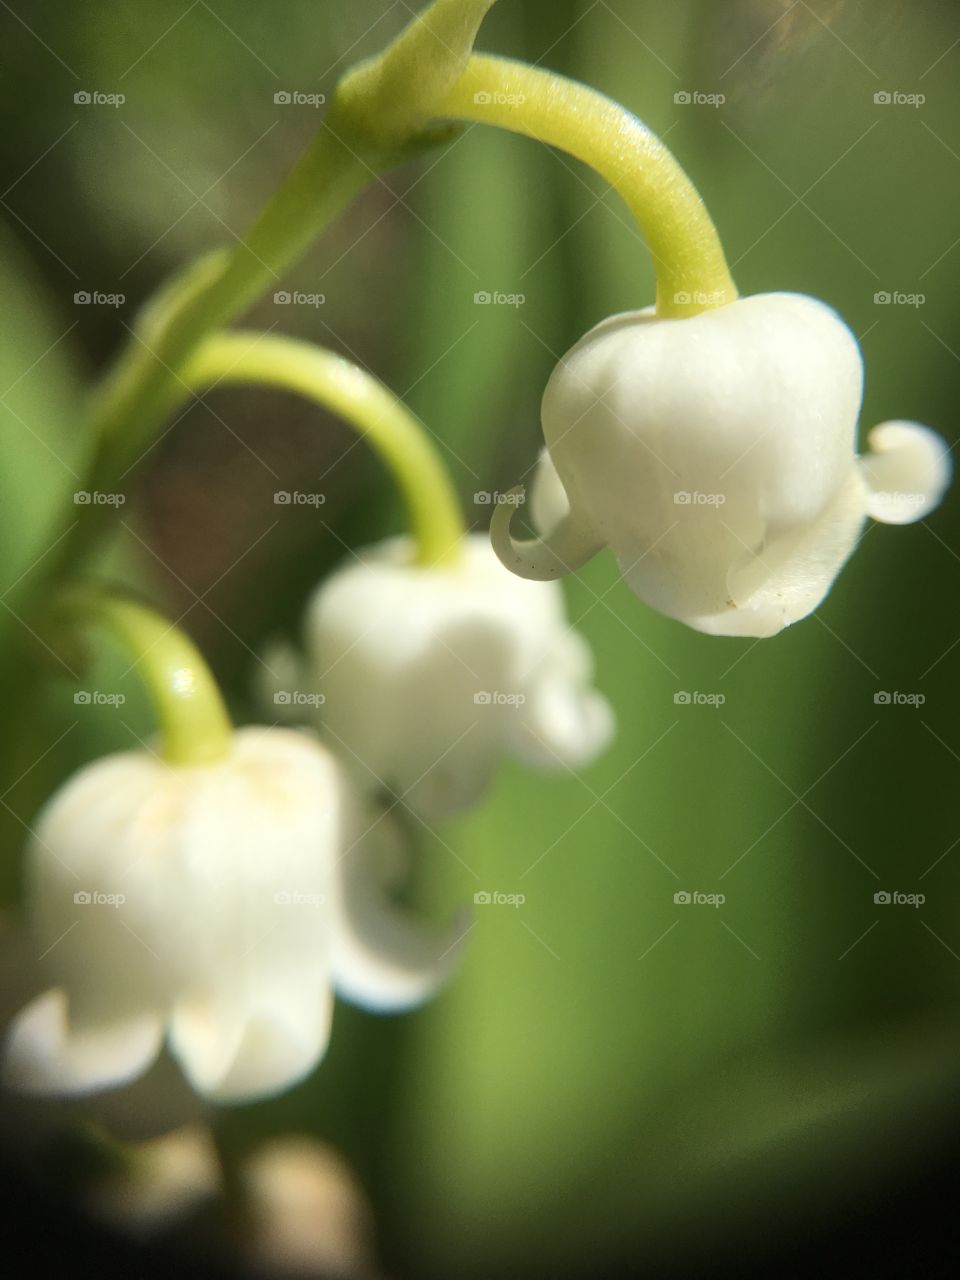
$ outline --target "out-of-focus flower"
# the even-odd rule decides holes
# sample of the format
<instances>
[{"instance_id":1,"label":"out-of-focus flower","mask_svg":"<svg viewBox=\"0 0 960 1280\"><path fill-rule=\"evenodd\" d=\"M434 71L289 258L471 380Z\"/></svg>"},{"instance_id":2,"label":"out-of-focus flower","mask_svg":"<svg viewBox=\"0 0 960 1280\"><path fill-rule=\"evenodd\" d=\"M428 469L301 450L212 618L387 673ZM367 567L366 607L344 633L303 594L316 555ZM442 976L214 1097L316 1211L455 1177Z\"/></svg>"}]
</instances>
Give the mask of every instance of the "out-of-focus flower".
<instances>
[{"instance_id":1,"label":"out-of-focus flower","mask_svg":"<svg viewBox=\"0 0 960 1280\"><path fill-rule=\"evenodd\" d=\"M219 1101L251 1100L281 1092L307 1075L326 1052L335 984L354 1002L382 1010L410 1007L431 994L455 964L457 934L430 932L385 897L383 858L397 862L399 846L387 820L371 820L356 790L329 751L307 735L284 729L245 729L235 732L227 756L207 764L169 765L146 751L111 756L83 769L52 798L38 820L28 855L28 905L38 950L52 985L15 1018L6 1045L7 1082L31 1094L74 1095L117 1086L143 1075L157 1058L165 1032L172 1052L196 1092Z\"/></svg>"},{"instance_id":2,"label":"out-of-focus flower","mask_svg":"<svg viewBox=\"0 0 960 1280\"><path fill-rule=\"evenodd\" d=\"M290 650L278 647L266 654L267 665L278 675L265 683L276 711L301 717L310 712L361 780L378 782L401 793L406 803L424 815L441 816L478 801L501 757L511 755L544 770L585 765L608 743L614 729L608 702L592 687L592 656L584 639L568 625L559 584L524 582L503 569L484 536L469 535L456 562L427 568L414 564L410 540L401 537L370 548L322 584L308 606L304 631L306 657L297 676Z\"/></svg>"},{"instance_id":3,"label":"out-of-focus flower","mask_svg":"<svg viewBox=\"0 0 960 1280\"><path fill-rule=\"evenodd\" d=\"M609 545L627 582L643 601L698 630L719 635L769 636L810 613L823 599L855 545L866 517L897 525L921 519L939 503L950 477L949 453L939 435L915 423L887 422L868 433L872 452L857 460L854 443L862 393L862 361L856 339L830 307L808 296L782 293L755 295L683 320L657 318L652 309L613 317L594 328L563 358L549 381L542 404L546 449L533 490L541 542L513 543L509 533L509 507L494 514L493 543L506 566L534 579L560 576Z\"/></svg>"},{"instance_id":4,"label":"out-of-focus flower","mask_svg":"<svg viewBox=\"0 0 960 1280\"><path fill-rule=\"evenodd\" d=\"M146 1073L123 1087L93 1096L72 1097L28 1096L0 1088L0 1125L10 1145L36 1150L55 1134L84 1123L95 1123L115 1138L132 1143L143 1142L195 1125L210 1107L190 1088L170 1055L164 1051ZM0 916L0 1038L19 1011L48 988L49 982L33 933L21 919L5 913Z\"/></svg>"},{"instance_id":5,"label":"out-of-focus flower","mask_svg":"<svg viewBox=\"0 0 960 1280\"><path fill-rule=\"evenodd\" d=\"M351 1171L333 1150L303 1136L278 1138L262 1146L245 1161L238 1173L247 1206L240 1244L244 1269L271 1276L317 1276L370 1277L381 1274L374 1260L372 1213Z\"/></svg>"},{"instance_id":6,"label":"out-of-focus flower","mask_svg":"<svg viewBox=\"0 0 960 1280\"><path fill-rule=\"evenodd\" d=\"M223 1181L220 1163L211 1133L202 1123L181 1127L163 1136L125 1147L122 1167L94 1181L85 1191L84 1201L88 1209L114 1226L136 1235L149 1235L192 1213L223 1193Z\"/></svg>"}]
</instances>

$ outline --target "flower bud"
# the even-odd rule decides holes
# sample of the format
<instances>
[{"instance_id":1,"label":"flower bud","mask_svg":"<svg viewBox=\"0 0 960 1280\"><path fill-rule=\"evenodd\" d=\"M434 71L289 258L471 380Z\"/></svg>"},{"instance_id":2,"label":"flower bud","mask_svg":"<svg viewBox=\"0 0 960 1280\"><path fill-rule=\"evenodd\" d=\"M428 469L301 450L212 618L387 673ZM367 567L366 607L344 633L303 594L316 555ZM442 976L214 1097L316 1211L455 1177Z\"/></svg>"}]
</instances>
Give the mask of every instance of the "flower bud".
<instances>
[{"instance_id":1,"label":"flower bud","mask_svg":"<svg viewBox=\"0 0 960 1280\"><path fill-rule=\"evenodd\" d=\"M321 585L308 608L305 626L306 659L300 685L323 694L317 717L332 744L366 785L394 791L419 813L438 817L477 802L502 756L513 756L545 770L578 766L590 760L610 739L614 723L607 701L591 686L592 658L585 641L567 624L560 586L523 582L500 566L485 536L469 535L457 563L423 568L413 563L410 540L399 538L366 550ZM281 655L278 670L290 666Z\"/></svg>"},{"instance_id":2,"label":"flower bud","mask_svg":"<svg viewBox=\"0 0 960 1280\"><path fill-rule=\"evenodd\" d=\"M291 730L250 728L235 732L227 757L205 764L171 767L146 750L111 756L81 770L46 804L28 851L28 911L50 987L16 1017L7 1040L5 1070L8 1083L27 1093L69 1096L120 1086L145 1074L158 1056L164 1035L189 1082L199 1094L221 1101L247 1101L276 1094L303 1079L323 1057L330 1034L334 985L356 1003L382 1010L410 1007L432 993L455 963L457 935L432 935L386 899L382 858L400 858L390 822L370 817L332 753L306 735Z\"/></svg>"},{"instance_id":3,"label":"flower bud","mask_svg":"<svg viewBox=\"0 0 960 1280\"><path fill-rule=\"evenodd\" d=\"M769 636L808 614L821 602L856 543L866 516L894 524L920 519L938 504L951 474L947 450L936 434L913 423L886 423L869 434L875 452L858 461L855 440L862 390L862 363L855 337L828 306L808 296L782 293L755 295L683 320L657 318L652 309L612 317L591 330L558 364L543 395L543 422L547 453L540 465L534 493L544 541L539 544L511 544L503 517L495 521L494 544L505 563L527 577L556 576L559 545L565 570L575 568L603 545L612 548L625 579L640 598L667 615L712 634Z\"/></svg>"}]
</instances>

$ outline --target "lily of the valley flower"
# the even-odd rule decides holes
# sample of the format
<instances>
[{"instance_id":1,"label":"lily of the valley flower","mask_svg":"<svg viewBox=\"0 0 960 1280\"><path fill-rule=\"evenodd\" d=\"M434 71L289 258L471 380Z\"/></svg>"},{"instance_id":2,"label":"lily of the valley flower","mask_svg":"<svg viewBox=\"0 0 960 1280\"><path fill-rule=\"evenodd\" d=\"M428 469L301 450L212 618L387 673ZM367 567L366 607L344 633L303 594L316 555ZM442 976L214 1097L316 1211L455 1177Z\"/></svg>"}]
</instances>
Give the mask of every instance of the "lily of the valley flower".
<instances>
[{"instance_id":1,"label":"lily of the valley flower","mask_svg":"<svg viewBox=\"0 0 960 1280\"><path fill-rule=\"evenodd\" d=\"M502 569L484 536L470 534L455 562L432 566L416 565L410 539L398 538L368 549L322 584L308 607L304 631L306 658L298 673L289 650L274 650L267 662L278 678L272 685L277 710L299 711L322 696L318 720L347 763L354 762L359 778L395 789L414 810L436 817L478 801L500 758L508 754L546 770L585 764L610 740L614 722L607 701L591 686L592 658L584 639L566 622L561 588L555 583L528 584Z\"/></svg>"},{"instance_id":2,"label":"lily of the valley flower","mask_svg":"<svg viewBox=\"0 0 960 1280\"><path fill-rule=\"evenodd\" d=\"M326 1052L335 988L360 1005L383 1010L414 1006L434 991L455 963L457 935L432 936L385 898L384 872L395 875L399 851L386 821L371 823L352 784L324 746L294 730L249 728L234 732L227 755L208 763L172 765L145 751L113 755L81 770L50 800L38 821L28 856L28 906L37 943L52 986L18 1015L7 1039L5 1068L8 1082L27 1092L70 1095L118 1086L147 1072L165 1040L197 1093L222 1101L249 1100L275 1094L305 1077ZM373 866L387 856L393 868Z\"/></svg>"},{"instance_id":3,"label":"lily of the valley flower","mask_svg":"<svg viewBox=\"0 0 960 1280\"><path fill-rule=\"evenodd\" d=\"M594 328L560 361L545 390L542 414L546 446L532 496L542 540L517 544L509 535L510 507L495 512L492 541L504 564L526 578L559 577L609 545L627 582L643 601L698 630L719 635L769 636L810 613L821 602L856 543L866 517L896 525L921 519L939 503L950 477L949 451L936 433L911 422L885 422L868 434L872 451L859 460L854 452L863 378L860 350L852 333L828 306L808 296L777 293L751 296L686 319L658 318L653 309L612 317Z\"/></svg>"}]
</instances>

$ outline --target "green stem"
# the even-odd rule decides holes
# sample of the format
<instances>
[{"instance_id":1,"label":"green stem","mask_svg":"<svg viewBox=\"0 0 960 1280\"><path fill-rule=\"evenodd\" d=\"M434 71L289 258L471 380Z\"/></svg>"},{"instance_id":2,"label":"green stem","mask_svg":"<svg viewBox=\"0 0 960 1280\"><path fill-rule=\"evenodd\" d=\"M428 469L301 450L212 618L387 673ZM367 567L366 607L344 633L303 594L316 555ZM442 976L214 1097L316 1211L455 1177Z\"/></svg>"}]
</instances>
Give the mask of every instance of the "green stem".
<instances>
[{"instance_id":1,"label":"green stem","mask_svg":"<svg viewBox=\"0 0 960 1280\"><path fill-rule=\"evenodd\" d=\"M113 491L190 392L183 371L207 336L232 322L291 265L309 243L372 180L445 137L437 120L484 121L564 149L598 170L623 197L638 220L658 267L657 310L662 316L686 316L734 300L737 296L714 228L698 194L669 151L641 122L613 101L571 80L512 61L470 55L477 29L494 0L434 0L382 54L350 72L341 83L321 131L240 244L202 259L173 281L145 312L132 337L91 401L87 426L99 447L86 488ZM111 509L104 505L71 510L56 552L43 567L41 586L65 578L93 546Z\"/></svg>"},{"instance_id":2,"label":"green stem","mask_svg":"<svg viewBox=\"0 0 960 1280\"><path fill-rule=\"evenodd\" d=\"M370 138L379 139L382 145L391 145L420 132L438 115L437 106L463 73L471 56L479 27L496 0L436 0L410 21L398 38L379 55L355 67L343 80L338 90L338 102Z\"/></svg>"},{"instance_id":3,"label":"green stem","mask_svg":"<svg viewBox=\"0 0 960 1280\"><path fill-rule=\"evenodd\" d=\"M207 335L235 319L280 277L311 240L377 175L387 167L389 161L335 130L335 123L324 128L245 238L233 249L208 255L173 280L147 308L111 370L96 389L87 410L84 428L97 442L97 450L85 488L113 491L152 443L159 429L190 395L182 376L184 365ZM104 506L70 511L68 529L46 568L45 581L64 579L97 541L109 513Z\"/></svg>"},{"instance_id":4,"label":"green stem","mask_svg":"<svg viewBox=\"0 0 960 1280\"><path fill-rule=\"evenodd\" d=\"M319 133L242 241L232 249L209 255L172 282L146 312L90 404L87 427L99 444L88 488L112 489L154 439L157 430L186 399L188 390L182 376L187 361L206 337L230 324L285 272L313 240L368 184L390 169L450 137L450 129L434 125L435 105L464 71L481 21L496 0L433 0L382 53L353 69L341 82ZM64 576L92 545L103 527L104 507L87 510L75 521L48 568L47 582Z\"/></svg>"},{"instance_id":5,"label":"green stem","mask_svg":"<svg viewBox=\"0 0 960 1280\"><path fill-rule=\"evenodd\" d=\"M181 766L207 764L226 757L231 747L233 730L217 684L198 649L186 635L153 610L134 601L97 588L76 587L60 595L51 608L51 625L69 630L93 627L107 632L131 658L150 696L161 728L163 758L170 764Z\"/></svg>"},{"instance_id":6,"label":"green stem","mask_svg":"<svg viewBox=\"0 0 960 1280\"><path fill-rule=\"evenodd\" d=\"M429 565L456 560L465 530L456 494L444 465L425 428L383 384L354 363L310 343L286 337L241 331L215 335L200 347L184 372L184 380L196 392L213 384L230 383L260 384L291 391L335 412L357 428L390 469L406 503L417 544L419 565Z\"/></svg>"},{"instance_id":7,"label":"green stem","mask_svg":"<svg viewBox=\"0 0 960 1280\"><path fill-rule=\"evenodd\" d=\"M597 170L625 200L639 224L657 265L657 314L667 317L689 316L736 300L737 294L714 226L696 189L666 146L630 112L607 97L559 75L505 59L472 56L462 76L436 109L438 116L492 124L563 150Z\"/></svg>"},{"instance_id":8,"label":"green stem","mask_svg":"<svg viewBox=\"0 0 960 1280\"><path fill-rule=\"evenodd\" d=\"M366 151L359 140L351 144L327 125L283 184L244 239L235 249L205 257L167 288L149 310L90 406L90 428L101 443L101 470L122 468L134 462L157 429L189 395L181 374L185 363L205 337L236 318L279 278L319 232L387 166L382 156Z\"/></svg>"}]
</instances>

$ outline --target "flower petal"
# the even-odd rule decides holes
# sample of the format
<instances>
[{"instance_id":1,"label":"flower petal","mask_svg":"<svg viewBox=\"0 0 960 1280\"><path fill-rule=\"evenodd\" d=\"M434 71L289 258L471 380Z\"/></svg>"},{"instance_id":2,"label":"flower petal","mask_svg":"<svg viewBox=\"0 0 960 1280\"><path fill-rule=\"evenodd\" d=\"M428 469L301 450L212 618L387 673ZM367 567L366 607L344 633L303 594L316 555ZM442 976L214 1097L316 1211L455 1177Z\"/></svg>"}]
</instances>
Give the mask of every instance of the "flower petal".
<instances>
[{"instance_id":1,"label":"flower petal","mask_svg":"<svg viewBox=\"0 0 960 1280\"><path fill-rule=\"evenodd\" d=\"M949 449L939 435L925 426L908 421L889 421L874 427L867 437L871 452L860 459L860 466L869 489L867 504L868 514L877 521L892 524L906 524L922 519L938 505L950 481L952 466Z\"/></svg>"},{"instance_id":2,"label":"flower petal","mask_svg":"<svg viewBox=\"0 0 960 1280\"><path fill-rule=\"evenodd\" d=\"M567 516L570 510L570 503L565 489L547 448L543 447L538 458L530 491L530 503L531 515L534 526L541 536L548 537Z\"/></svg>"},{"instance_id":3,"label":"flower petal","mask_svg":"<svg viewBox=\"0 0 960 1280\"><path fill-rule=\"evenodd\" d=\"M503 566L521 578L533 581L552 581L575 571L603 549L605 543L586 519L572 510L543 537L523 540L514 539L510 529L516 503L506 502L496 506L491 519L490 536L492 548ZM522 487L517 487L506 496L519 498L523 492Z\"/></svg>"},{"instance_id":4,"label":"flower petal","mask_svg":"<svg viewBox=\"0 0 960 1280\"><path fill-rule=\"evenodd\" d=\"M815 523L774 539L761 552L744 557L728 576L728 587L734 607L715 615L683 619L695 629L714 635L769 637L811 613L825 597L842 566L855 547L865 516L864 482L854 467L846 484Z\"/></svg>"},{"instance_id":5,"label":"flower petal","mask_svg":"<svg viewBox=\"0 0 960 1280\"><path fill-rule=\"evenodd\" d=\"M170 1028L170 1046L195 1090L219 1102L248 1102L269 1097L289 1088L310 1074L324 1056L329 1041L333 1007L332 993L326 988L315 990L280 989L262 992L253 1008L233 1005L198 996L182 1002L175 1011Z\"/></svg>"},{"instance_id":6,"label":"flower petal","mask_svg":"<svg viewBox=\"0 0 960 1280\"><path fill-rule=\"evenodd\" d=\"M503 568L485 535L473 534L464 539L460 556L451 565L418 567L410 539L395 539L366 550L320 586L308 609L305 627L310 669L321 674L325 693L323 731L365 789L392 791L407 808L433 819L478 801L506 750L517 718L516 706L541 676L567 648L569 633L562 592L558 583L528 583ZM504 503L496 512L513 510Z\"/></svg>"},{"instance_id":7,"label":"flower petal","mask_svg":"<svg viewBox=\"0 0 960 1280\"><path fill-rule=\"evenodd\" d=\"M556 648L549 662L540 663L535 679L530 681L524 703L518 709L510 741L515 754L525 762L547 770L578 768L588 763L610 743L617 723L608 700L592 686L593 664L592 652L583 637L572 630Z\"/></svg>"},{"instance_id":8,"label":"flower petal","mask_svg":"<svg viewBox=\"0 0 960 1280\"><path fill-rule=\"evenodd\" d=\"M389 891L405 877L407 853L397 828L388 816L383 816L338 864L338 892L334 899L332 964L337 993L351 1002L374 1012L395 1012L414 1007L432 995L452 973L459 959L461 945L469 929L469 919L464 913L443 933L430 928L392 901Z\"/></svg>"},{"instance_id":9,"label":"flower petal","mask_svg":"<svg viewBox=\"0 0 960 1280\"><path fill-rule=\"evenodd\" d=\"M542 398L544 435L574 515L591 526L612 549L632 589L649 605L677 619L725 617L731 608L728 577L749 551L761 554L775 537L816 521L847 480L863 381L857 340L832 310L814 299L788 293L750 296L685 320L661 319L650 311L611 317L592 330L559 362Z\"/></svg>"},{"instance_id":10,"label":"flower petal","mask_svg":"<svg viewBox=\"0 0 960 1280\"><path fill-rule=\"evenodd\" d=\"M78 1022L70 1019L66 992L55 987L33 1001L12 1022L5 1049L4 1075L8 1084L18 1091L35 1094L70 1095L92 1092L125 1084L142 1074L159 1054L162 1040L162 1021L156 1013L147 1012L109 1022Z\"/></svg>"}]
</instances>

